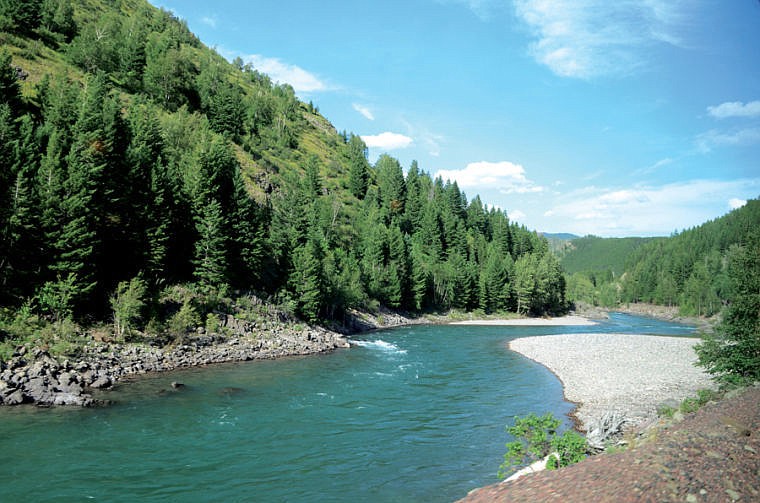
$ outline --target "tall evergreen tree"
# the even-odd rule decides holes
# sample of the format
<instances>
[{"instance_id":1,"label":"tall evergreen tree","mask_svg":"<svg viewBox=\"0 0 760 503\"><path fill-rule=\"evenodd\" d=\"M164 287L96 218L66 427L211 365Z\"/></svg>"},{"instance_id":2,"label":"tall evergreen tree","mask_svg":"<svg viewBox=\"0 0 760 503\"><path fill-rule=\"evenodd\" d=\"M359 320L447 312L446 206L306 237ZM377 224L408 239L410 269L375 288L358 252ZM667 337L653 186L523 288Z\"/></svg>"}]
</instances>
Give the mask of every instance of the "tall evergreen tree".
<instances>
[{"instance_id":1,"label":"tall evergreen tree","mask_svg":"<svg viewBox=\"0 0 760 503\"><path fill-rule=\"evenodd\" d=\"M369 179L367 156L367 148L360 137L352 134L347 144L349 167L349 189L353 195L359 199L363 199L366 193Z\"/></svg>"},{"instance_id":2,"label":"tall evergreen tree","mask_svg":"<svg viewBox=\"0 0 760 503\"><path fill-rule=\"evenodd\" d=\"M211 290L223 287L227 281L227 269L228 265L226 255L227 237L225 233L225 221L220 202L213 199L204 205L196 219L196 227L198 234L198 239L195 244L195 252L193 262L195 267L193 276L203 288Z\"/></svg>"}]
</instances>

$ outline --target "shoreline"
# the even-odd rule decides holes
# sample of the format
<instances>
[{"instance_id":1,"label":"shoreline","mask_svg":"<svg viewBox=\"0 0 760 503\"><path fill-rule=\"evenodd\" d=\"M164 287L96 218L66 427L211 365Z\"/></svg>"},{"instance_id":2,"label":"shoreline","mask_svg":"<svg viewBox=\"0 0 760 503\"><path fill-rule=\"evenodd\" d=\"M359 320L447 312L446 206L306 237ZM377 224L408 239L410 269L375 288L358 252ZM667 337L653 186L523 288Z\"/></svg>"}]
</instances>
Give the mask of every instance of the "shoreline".
<instances>
[{"instance_id":1,"label":"shoreline","mask_svg":"<svg viewBox=\"0 0 760 503\"><path fill-rule=\"evenodd\" d=\"M565 399L576 405L570 416L580 431L588 431L590 424L608 412L615 412L623 416L627 428L656 419L658 406L693 396L700 389L716 387L710 376L702 370L695 367L696 357L693 347L700 340L689 338L624 334L561 334L557 335L526 337L513 340L507 345L510 349L542 365L556 375L562 384Z\"/></svg>"},{"instance_id":2,"label":"shoreline","mask_svg":"<svg viewBox=\"0 0 760 503\"><path fill-rule=\"evenodd\" d=\"M76 406L89 407L109 404L107 392L118 383L136 378L149 373L169 372L179 369L217 364L276 359L292 356L315 355L351 347L346 336L372 330L428 322L423 318L411 318L382 308L375 314L352 312L344 325L328 327L312 326L299 322L280 321L276 316L254 322L228 315L222 320L224 335L197 330L186 334L170 345L161 347L142 342L125 343L89 341L80 347L77 354L66 356L53 356L44 348L20 346L9 360L0 362L0 406L33 405L41 407L60 406Z\"/></svg>"}]
</instances>

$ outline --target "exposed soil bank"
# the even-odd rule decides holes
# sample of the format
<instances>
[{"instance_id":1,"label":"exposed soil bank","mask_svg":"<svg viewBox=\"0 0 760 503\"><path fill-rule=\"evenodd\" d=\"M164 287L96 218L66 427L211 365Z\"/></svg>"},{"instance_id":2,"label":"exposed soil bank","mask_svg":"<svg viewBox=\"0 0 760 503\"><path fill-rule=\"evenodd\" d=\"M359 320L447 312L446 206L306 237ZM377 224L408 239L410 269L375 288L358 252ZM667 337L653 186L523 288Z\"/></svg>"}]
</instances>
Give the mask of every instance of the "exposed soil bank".
<instances>
[{"instance_id":1,"label":"exposed soil bank","mask_svg":"<svg viewBox=\"0 0 760 503\"><path fill-rule=\"evenodd\" d=\"M718 402L708 404L695 413L688 414L682 422L652 430L649 437L638 441L625 451L613 454L606 453L591 457L577 464L555 471L545 471L523 477L512 482L497 484L474 490L461 501L472 503L489 502L590 502L641 502L645 501L704 502L760 501L760 387L755 386Z\"/></svg>"}]
</instances>

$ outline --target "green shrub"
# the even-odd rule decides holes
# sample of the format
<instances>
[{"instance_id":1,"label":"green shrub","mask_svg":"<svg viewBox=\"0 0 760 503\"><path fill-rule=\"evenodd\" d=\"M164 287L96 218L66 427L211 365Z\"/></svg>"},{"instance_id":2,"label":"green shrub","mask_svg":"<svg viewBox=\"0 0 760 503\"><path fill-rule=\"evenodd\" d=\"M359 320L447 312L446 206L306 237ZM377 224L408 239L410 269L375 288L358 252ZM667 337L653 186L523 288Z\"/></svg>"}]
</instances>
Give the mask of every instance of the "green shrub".
<instances>
[{"instance_id":1,"label":"green shrub","mask_svg":"<svg viewBox=\"0 0 760 503\"><path fill-rule=\"evenodd\" d=\"M697 391L697 400L700 406L704 405L712 401L716 400L720 398L720 393L713 390L707 389L701 389Z\"/></svg>"},{"instance_id":2,"label":"green shrub","mask_svg":"<svg viewBox=\"0 0 760 503\"><path fill-rule=\"evenodd\" d=\"M686 398L680 403L679 410L684 414L695 412L699 409L700 405L696 398Z\"/></svg>"},{"instance_id":3,"label":"green shrub","mask_svg":"<svg viewBox=\"0 0 760 503\"><path fill-rule=\"evenodd\" d=\"M175 337L180 338L187 334L187 332L192 330L200 324L200 317L195 309L190 302L185 302L181 307L178 312L171 317L168 323L168 329L171 335Z\"/></svg>"},{"instance_id":4,"label":"green shrub","mask_svg":"<svg viewBox=\"0 0 760 503\"><path fill-rule=\"evenodd\" d=\"M662 405L657 409L657 413L659 417L664 417L670 419L672 419L677 409L667 405Z\"/></svg>"},{"instance_id":5,"label":"green shrub","mask_svg":"<svg viewBox=\"0 0 760 503\"><path fill-rule=\"evenodd\" d=\"M524 418L516 417L513 426L507 428L507 432L515 439L506 444L507 452L504 457L504 461L499 468L498 477L503 478L516 467L529 464L545 457L555 451L560 458L553 457L548 460L546 468L551 469L572 464L584 458L586 453L586 439L573 431L567 431L561 436L557 435L557 430L562 422L549 413L539 417L532 413Z\"/></svg>"},{"instance_id":6,"label":"green shrub","mask_svg":"<svg viewBox=\"0 0 760 503\"><path fill-rule=\"evenodd\" d=\"M110 301L113 312L113 318L115 335L121 339L129 335L141 319L143 310L145 305L144 300L147 290L145 283L141 278L136 277L128 282L123 281L118 284L115 293L111 296Z\"/></svg>"},{"instance_id":7,"label":"green shrub","mask_svg":"<svg viewBox=\"0 0 760 503\"><path fill-rule=\"evenodd\" d=\"M577 463L586 457L587 443L585 437L574 431L567 430L560 436L555 436L551 442L552 452L557 454L557 456L552 456L548 459L546 469L551 470Z\"/></svg>"}]
</instances>

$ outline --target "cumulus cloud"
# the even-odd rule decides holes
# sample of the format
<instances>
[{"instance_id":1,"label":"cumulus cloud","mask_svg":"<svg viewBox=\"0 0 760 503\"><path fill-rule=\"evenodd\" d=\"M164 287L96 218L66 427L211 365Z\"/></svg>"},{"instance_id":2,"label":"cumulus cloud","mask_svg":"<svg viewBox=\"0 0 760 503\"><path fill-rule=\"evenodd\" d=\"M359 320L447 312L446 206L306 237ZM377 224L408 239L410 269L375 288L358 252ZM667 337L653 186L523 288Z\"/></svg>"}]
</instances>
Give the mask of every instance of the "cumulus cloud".
<instances>
[{"instance_id":1,"label":"cumulus cloud","mask_svg":"<svg viewBox=\"0 0 760 503\"><path fill-rule=\"evenodd\" d=\"M627 73L645 63L646 49L659 43L681 46L682 42L678 33L682 18L689 4L688 0L657 0L613 2L606 0L577 0L570 2L563 0L514 0L516 15L531 29L534 39L529 51L537 61L547 66L556 74L563 77L586 78Z\"/></svg>"},{"instance_id":2,"label":"cumulus cloud","mask_svg":"<svg viewBox=\"0 0 760 503\"><path fill-rule=\"evenodd\" d=\"M471 163L461 170L439 170L435 176L439 176L445 180L455 180L460 188L475 187L484 187L496 189L505 194L517 193L522 194L540 192L545 189L537 185L526 177L523 166L507 161L493 162L481 161Z\"/></svg>"},{"instance_id":3,"label":"cumulus cloud","mask_svg":"<svg viewBox=\"0 0 760 503\"><path fill-rule=\"evenodd\" d=\"M352 108L363 116L367 119L371 121L375 120L375 118L372 112L368 107L356 103L352 103Z\"/></svg>"},{"instance_id":4,"label":"cumulus cloud","mask_svg":"<svg viewBox=\"0 0 760 503\"><path fill-rule=\"evenodd\" d=\"M741 102L726 102L716 106L710 106L706 108L709 115L715 118L720 119L739 117L756 117L760 116L760 101L752 101L745 104Z\"/></svg>"},{"instance_id":5,"label":"cumulus cloud","mask_svg":"<svg viewBox=\"0 0 760 503\"><path fill-rule=\"evenodd\" d=\"M292 86L296 92L315 92L328 90L327 84L315 75L298 66L282 62L277 58L269 58L257 54L245 56L244 61L248 62L257 70L270 76L273 81L280 83L286 83Z\"/></svg>"},{"instance_id":6,"label":"cumulus cloud","mask_svg":"<svg viewBox=\"0 0 760 503\"><path fill-rule=\"evenodd\" d=\"M526 218L527 214L522 211L518 209L514 209L516 210L508 211L507 213L509 218L513 221L522 221Z\"/></svg>"},{"instance_id":7,"label":"cumulus cloud","mask_svg":"<svg viewBox=\"0 0 760 503\"><path fill-rule=\"evenodd\" d=\"M390 150L406 148L412 145L413 139L407 136L401 134L390 132L384 132L377 135L362 135L361 138L369 148L377 148L386 150Z\"/></svg>"},{"instance_id":8,"label":"cumulus cloud","mask_svg":"<svg viewBox=\"0 0 760 503\"><path fill-rule=\"evenodd\" d=\"M742 206L746 205L747 201L748 200L736 198L731 198L729 201L729 206L732 210L735 209L741 208Z\"/></svg>"}]
</instances>

